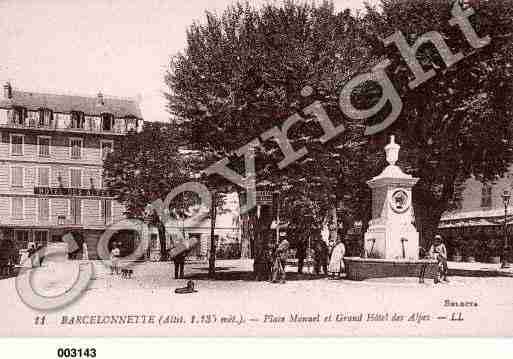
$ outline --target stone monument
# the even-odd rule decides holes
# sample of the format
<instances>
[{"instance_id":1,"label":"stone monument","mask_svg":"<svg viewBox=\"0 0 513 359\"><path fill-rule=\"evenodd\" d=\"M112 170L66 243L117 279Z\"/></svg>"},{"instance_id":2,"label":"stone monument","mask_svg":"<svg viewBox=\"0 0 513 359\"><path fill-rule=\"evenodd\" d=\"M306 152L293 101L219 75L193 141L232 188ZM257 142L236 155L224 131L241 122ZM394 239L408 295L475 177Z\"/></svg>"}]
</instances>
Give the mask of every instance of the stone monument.
<instances>
[{"instance_id":1,"label":"stone monument","mask_svg":"<svg viewBox=\"0 0 513 359\"><path fill-rule=\"evenodd\" d=\"M419 259L419 235L414 225L414 214L412 198L412 189L419 179L404 173L396 164L398 158L400 146L395 142L395 137L391 136L390 142L385 148L388 165L381 174L366 182L372 190L372 216L367 230L364 235L363 244L364 249L362 257L345 257L344 261L348 279L357 280L384 277L418 277L422 283L425 278L435 278L437 267L437 261L428 259Z\"/></svg>"},{"instance_id":2,"label":"stone monument","mask_svg":"<svg viewBox=\"0 0 513 359\"><path fill-rule=\"evenodd\" d=\"M372 218L364 237L364 247L366 256L370 258L418 260L419 247L419 235L414 225L414 212L412 202L412 187L417 183L418 179L406 174L396 165L400 147L395 141L395 136L391 136L390 142L385 148L386 158L389 165L383 170L381 174L366 182L372 190Z\"/></svg>"}]
</instances>

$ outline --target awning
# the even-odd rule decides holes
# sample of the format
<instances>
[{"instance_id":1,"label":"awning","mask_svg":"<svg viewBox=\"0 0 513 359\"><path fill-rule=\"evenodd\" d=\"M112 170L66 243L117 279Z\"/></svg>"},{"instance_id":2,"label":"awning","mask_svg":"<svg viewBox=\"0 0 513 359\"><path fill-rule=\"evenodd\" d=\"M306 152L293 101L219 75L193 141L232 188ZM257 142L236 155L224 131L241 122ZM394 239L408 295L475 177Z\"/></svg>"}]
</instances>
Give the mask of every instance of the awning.
<instances>
[{"instance_id":1,"label":"awning","mask_svg":"<svg viewBox=\"0 0 513 359\"><path fill-rule=\"evenodd\" d=\"M439 226L440 229L449 228L476 227L481 227L504 226L504 217L498 217L478 218L472 217L470 218L461 218L444 220L444 219L441 220ZM506 219L506 223L508 226L513 225L513 216L508 216Z\"/></svg>"}]
</instances>

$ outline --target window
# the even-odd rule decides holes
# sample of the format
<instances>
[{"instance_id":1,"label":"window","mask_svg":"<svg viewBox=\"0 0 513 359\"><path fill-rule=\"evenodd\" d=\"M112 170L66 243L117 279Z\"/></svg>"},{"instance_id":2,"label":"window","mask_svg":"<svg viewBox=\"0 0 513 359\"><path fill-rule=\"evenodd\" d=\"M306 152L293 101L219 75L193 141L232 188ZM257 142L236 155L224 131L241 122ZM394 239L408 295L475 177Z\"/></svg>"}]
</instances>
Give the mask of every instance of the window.
<instances>
[{"instance_id":1,"label":"window","mask_svg":"<svg viewBox=\"0 0 513 359\"><path fill-rule=\"evenodd\" d=\"M15 125L17 125L24 126L26 122L27 112L26 108L20 107L14 107L9 113L11 117L11 122Z\"/></svg>"},{"instance_id":2,"label":"window","mask_svg":"<svg viewBox=\"0 0 513 359\"><path fill-rule=\"evenodd\" d=\"M24 151L24 137L23 135L15 134L11 134L11 155L23 155Z\"/></svg>"},{"instance_id":3,"label":"window","mask_svg":"<svg viewBox=\"0 0 513 359\"><path fill-rule=\"evenodd\" d=\"M24 201L22 197L12 197L12 201L11 216L14 219L23 219L24 217Z\"/></svg>"},{"instance_id":4,"label":"window","mask_svg":"<svg viewBox=\"0 0 513 359\"><path fill-rule=\"evenodd\" d=\"M152 233L150 237L150 248L154 250L160 249L159 248L158 235L154 233Z\"/></svg>"},{"instance_id":5,"label":"window","mask_svg":"<svg viewBox=\"0 0 513 359\"><path fill-rule=\"evenodd\" d=\"M100 210L101 220L106 224L110 224L112 221L112 200L108 199L101 199L100 202L101 209Z\"/></svg>"},{"instance_id":6,"label":"window","mask_svg":"<svg viewBox=\"0 0 513 359\"><path fill-rule=\"evenodd\" d=\"M201 233L190 233L189 236L190 239L196 239L198 244L194 246L190 253L191 256L201 256Z\"/></svg>"},{"instance_id":7,"label":"window","mask_svg":"<svg viewBox=\"0 0 513 359\"><path fill-rule=\"evenodd\" d=\"M50 217L50 200L47 198L39 198L38 201L38 217L39 221L49 221Z\"/></svg>"},{"instance_id":8,"label":"window","mask_svg":"<svg viewBox=\"0 0 513 359\"><path fill-rule=\"evenodd\" d=\"M48 167L39 167L38 170L38 186L43 187L50 187L50 168Z\"/></svg>"},{"instance_id":9,"label":"window","mask_svg":"<svg viewBox=\"0 0 513 359\"><path fill-rule=\"evenodd\" d=\"M15 230L15 240L17 248L24 249L28 248L29 236L29 231L25 230Z\"/></svg>"},{"instance_id":10,"label":"window","mask_svg":"<svg viewBox=\"0 0 513 359\"><path fill-rule=\"evenodd\" d=\"M113 151L113 142L111 141L101 141L101 159L105 161L107 154Z\"/></svg>"},{"instance_id":11,"label":"window","mask_svg":"<svg viewBox=\"0 0 513 359\"><path fill-rule=\"evenodd\" d=\"M81 169L70 168L70 187L73 188L81 188L82 186L82 173Z\"/></svg>"},{"instance_id":12,"label":"window","mask_svg":"<svg viewBox=\"0 0 513 359\"><path fill-rule=\"evenodd\" d=\"M88 117L88 125L90 130L93 131L100 131L101 129L101 118L99 117Z\"/></svg>"},{"instance_id":13,"label":"window","mask_svg":"<svg viewBox=\"0 0 513 359\"><path fill-rule=\"evenodd\" d=\"M103 189L107 189L107 187L105 179L103 176L103 171L100 172L99 183L98 181L99 185L99 188Z\"/></svg>"},{"instance_id":14,"label":"window","mask_svg":"<svg viewBox=\"0 0 513 359\"><path fill-rule=\"evenodd\" d=\"M70 199L70 219L72 224L80 224L81 222L81 199L79 198L74 198Z\"/></svg>"},{"instance_id":15,"label":"window","mask_svg":"<svg viewBox=\"0 0 513 359\"><path fill-rule=\"evenodd\" d=\"M51 125L53 121L53 114L52 110L48 109L40 109L39 112L39 124L38 122L39 127L51 127Z\"/></svg>"},{"instance_id":16,"label":"window","mask_svg":"<svg viewBox=\"0 0 513 359\"><path fill-rule=\"evenodd\" d=\"M40 136L38 136L38 153L40 157L50 157L50 137Z\"/></svg>"},{"instance_id":17,"label":"window","mask_svg":"<svg viewBox=\"0 0 513 359\"><path fill-rule=\"evenodd\" d=\"M78 138L71 138L70 141L70 157L73 159L80 159L82 156L82 139Z\"/></svg>"},{"instance_id":18,"label":"window","mask_svg":"<svg viewBox=\"0 0 513 359\"><path fill-rule=\"evenodd\" d=\"M71 128L76 129L84 129L85 127L85 116L83 112L76 111L72 111L71 114Z\"/></svg>"},{"instance_id":19,"label":"window","mask_svg":"<svg viewBox=\"0 0 513 359\"><path fill-rule=\"evenodd\" d=\"M34 233L34 242L36 243L36 247L44 247L47 246L49 234L48 236L48 231L44 230L36 230Z\"/></svg>"},{"instance_id":20,"label":"window","mask_svg":"<svg viewBox=\"0 0 513 359\"><path fill-rule=\"evenodd\" d=\"M484 183L482 188L481 205L481 207L492 207L492 187L490 184L486 183Z\"/></svg>"},{"instance_id":21,"label":"window","mask_svg":"<svg viewBox=\"0 0 513 359\"><path fill-rule=\"evenodd\" d=\"M39 111L27 111L27 116L25 120L26 124L28 123L28 126L31 127L38 127L40 115L39 116Z\"/></svg>"},{"instance_id":22,"label":"window","mask_svg":"<svg viewBox=\"0 0 513 359\"><path fill-rule=\"evenodd\" d=\"M19 167L13 166L15 167L11 167L11 186L14 187L23 187L24 181L24 169L23 167Z\"/></svg>"},{"instance_id":23,"label":"window","mask_svg":"<svg viewBox=\"0 0 513 359\"><path fill-rule=\"evenodd\" d=\"M128 132L132 131L136 131L137 129L137 119L133 118L126 118L126 129Z\"/></svg>"},{"instance_id":24,"label":"window","mask_svg":"<svg viewBox=\"0 0 513 359\"><path fill-rule=\"evenodd\" d=\"M113 130L114 122L114 117L112 114L108 114L106 113L101 115L102 125L102 130L105 131L111 131Z\"/></svg>"}]
</instances>

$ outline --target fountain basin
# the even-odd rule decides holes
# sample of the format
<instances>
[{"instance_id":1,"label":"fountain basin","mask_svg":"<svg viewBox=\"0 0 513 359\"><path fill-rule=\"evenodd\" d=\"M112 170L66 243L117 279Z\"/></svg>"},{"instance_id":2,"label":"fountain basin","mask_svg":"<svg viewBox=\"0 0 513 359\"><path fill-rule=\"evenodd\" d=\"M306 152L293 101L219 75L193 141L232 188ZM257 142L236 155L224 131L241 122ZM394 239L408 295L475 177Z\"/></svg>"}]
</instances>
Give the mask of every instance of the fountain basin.
<instances>
[{"instance_id":1,"label":"fountain basin","mask_svg":"<svg viewBox=\"0 0 513 359\"><path fill-rule=\"evenodd\" d=\"M422 268L425 268L424 278L434 279L438 269L438 264L436 260L425 259L421 260L395 259L381 259L371 258L349 257L345 257L344 261L347 279L359 281L372 278L401 277L419 277L421 273Z\"/></svg>"}]
</instances>

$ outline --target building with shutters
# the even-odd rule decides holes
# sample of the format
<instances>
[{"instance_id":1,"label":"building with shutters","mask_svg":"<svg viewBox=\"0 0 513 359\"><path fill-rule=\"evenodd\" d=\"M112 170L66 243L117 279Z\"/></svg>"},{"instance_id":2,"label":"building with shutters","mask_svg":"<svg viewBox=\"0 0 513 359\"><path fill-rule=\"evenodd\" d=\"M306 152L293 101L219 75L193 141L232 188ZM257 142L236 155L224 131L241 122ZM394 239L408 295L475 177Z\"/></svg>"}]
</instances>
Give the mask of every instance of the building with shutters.
<instances>
[{"instance_id":1,"label":"building with shutters","mask_svg":"<svg viewBox=\"0 0 513 359\"><path fill-rule=\"evenodd\" d=\"M506 204L506 209L502 196L504 191L513 192L513 165L507 172L501 177L492 182L484 182L478 178L472 177L465 181L461 201L458 208L443 214L439 226L440 233L444 238L450 256L458 254L464 259L470 257L475 260L486 262L496 255L502 255L506 234L510 247L513 240L511 228L513 227L513 200L509 200Z\"/></svg>"},{"instance_id":2,"label":"building with shutters","mask_svg":"<svg viewBox=\"0 0 513 359\"><path fill-rule=\"evenodd\" d=\"M30 242L41 246L51 241L61 241L64 235L71 233L79 245L86 243L90 259L96 257L96 243L107 226L123 217L124 209L104 185L102 178L103 159L109 151L116 150L116 141L130 131L138 131L142 128L143 120L137 101L131 99L108 97L100 93L96 96L82 96L27 92L16 90L7 82L0 97L0 240L11 239L16 245L18 250L25 249Z\"/></svg>"}]
</instances>

